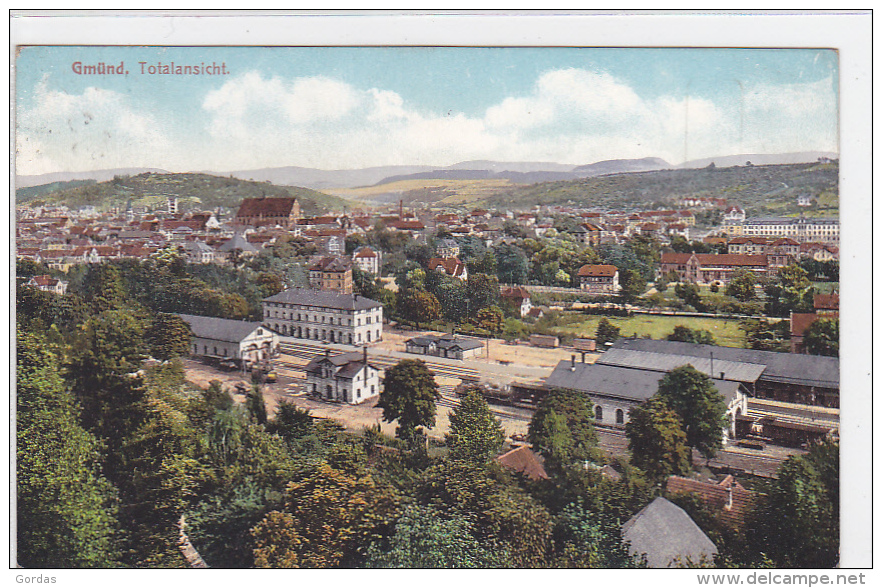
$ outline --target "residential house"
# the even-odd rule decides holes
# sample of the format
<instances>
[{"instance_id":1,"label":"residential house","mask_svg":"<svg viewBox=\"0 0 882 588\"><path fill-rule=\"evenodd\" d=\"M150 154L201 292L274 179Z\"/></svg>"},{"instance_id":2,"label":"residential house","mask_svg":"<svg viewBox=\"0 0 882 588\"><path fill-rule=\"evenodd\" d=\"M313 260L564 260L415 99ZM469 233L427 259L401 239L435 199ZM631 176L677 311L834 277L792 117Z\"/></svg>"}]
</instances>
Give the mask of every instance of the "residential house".
<instances>
[{"instance_id":1,"label":"residential house","mask_svg":"<svg viewBox=\"0 0 882 588\"><path fill-rule=\"evenodd\" d=\"M348 294L352 293L353 288L352 279L352 261L342 257L324 257L308 267L310 287L319 290L325 290Z\"/></svg>"},{"instance_id":2,"label":"residential house","mask_svg":"<svg viewBox=\"0 0 882 588\"><path fill-rule=\"evenodd\" d=\"M311 395L325 400L350 404L358 404L379 396L380 388L379 367L369 361L366 346L362 352L353 352L331 355L329 351L311 360L305 368L307 390Z\"/></svg>"},{"instance_id":3,"label":"residential house","mask_svg":"<svg viewBox=\"0 0 882 588\"><path fill-rule=\"evenodd\" d=\"M494 461L506 469L514 473L523 475L529 479L534 481L550 479L544 467L544 459L525 445L521 445L510 450L501 455L497 456Z\"/></svg>"},{"instance_id":4,"label":"residential house","mask_svg":"<svg viewBox=\"0 0 882 588\"><path fill-rule=\"evenodd\" d=\"M253 245L242 235L237 233L230 239L226 241L217 248L216 258L229 261L234 255L242 259L253 257L259 253L258 248Z\"/></svg>"},{"instance_id":5,"label":"residential house","mask_svg":"<svg viewBox=\"0 0 882 588\"><path fill-rule=\"evenodd\" d=\"M511 287L503 288L500 293L501 298L510 302L515 308L519 309L519 313L522 318L527 316L532 308L530 293L522 286Z\"/></svg>"},{"instance_id":6,"label":"residential house","mask_svg":"<svg viewBox=\"0 0 882 588\"><path fill-rule=\"evenodd\" d=\"M612 265L590 264L581 267L577 274L580 283L580 287L584 292L594 295L614 295L618 293L620 289L619 280L619 275L617 267Z\"/></svg>"},{"instance_id":7,"label":"residential house","mask_svg":"<svg viewBox=\"0 0 882 588\"><path fill-rule=\"evenodd\" d=\"M602 231L601 227L596 224L588 223L583 223L574 229L572 233L579 242L592 246L598 246L601 242Z\"/></svg>"},{"instance_id":8,"label":"residential house","mask_svg":"<svg viewBox=\"0 0 882 588\"><path fill-rule=\"evenodd\" d=\"M66 293L68 282L66 281L59 280L48 275L41 275L37 276L34 276L24 285L44 291L50 292L62 295Z\"/></svg>"},{"instance_id":9,"label":"residential house","mask_svg":"<svg viewBox=\"0 0 882 588\"><path fill-rule=\"evenodd\" d=\"M456 257L449 258L433 258L429 260L427 267L427 271L433 271L442 272L449 276L457 278L461 280L466 281L468 277L467 266Z\"/></svg>"},{"instance_id":10,"label":"residential house","mask_svg":"<svg viewBox=\"0 0 882 588\"><path fill-rule=\"evenodd\" d=\"M437 240L435 251L438 258L444 259L458 256L460 252L460 246L455 240L448 238Z\"/></svg>"},{"instance_id":11,"label":"residential house","mask_svg":"<svg viewBox=\"0 0 882 588\"><path fill-rule=\"evenodd\" d=\"M666 483L666 490L669 495L693 494L725 525L731 529L736 530L743 529L747 518L755 507L757 499L756 493L747 489L730 475L726 475L721 481L715 482L677 476L670 476Z\"/></svg>"},{"instance_id":12,"label":"residential house","mask_svg":"<svg viewBox=\"0 0 882 588\"><path fill-rule=\"evenodd\" d=\"M622 528L622 538L627 544L631 555L639 558L644 557L649 568L667 568L682 565L705 563L713 563L713 558L718 552L714 544L684 510L662 497L657 497L650 503L625 523Z\"/></svg>"},{"instance_id":13,"label":"residential house","mask_svg":"<svg viewBox=\"0 0 882 588\"><path fill-rule=\"evenodd\" d=\"M353 345L360 345L382 340L383 319L383 304L358 295L298 288L292 288L262 300L264 324L281 335L306 339Z\"/></svg>"},{"instance_id":14,"label":"residential house","mask_svg":"<svg viewBox=\"0 0 882 588\"><path fill-rule=\"evenodd\" d=\"M352 261L360 270L377 276L380 274L381 262L381 256L379 252L375 251L370 247L364 246L356 250L352 257Z\"/></svg>"},{"instance_id":15,"label":"residential house","mask_svg":"<svg viewBox=\"0 0 882 588\"><path fill-rule=\"evenodd\" d=\"M814 312L810 313L795 313L791 312L790 319L790 331L791 353L796 353L803 354L807 353L804 341L805 333L810 326L817 320L821 318L830 319L839 317L839 295L835 292L831 294L818 294L814 295Z\"/></svg>"}]
</instances>

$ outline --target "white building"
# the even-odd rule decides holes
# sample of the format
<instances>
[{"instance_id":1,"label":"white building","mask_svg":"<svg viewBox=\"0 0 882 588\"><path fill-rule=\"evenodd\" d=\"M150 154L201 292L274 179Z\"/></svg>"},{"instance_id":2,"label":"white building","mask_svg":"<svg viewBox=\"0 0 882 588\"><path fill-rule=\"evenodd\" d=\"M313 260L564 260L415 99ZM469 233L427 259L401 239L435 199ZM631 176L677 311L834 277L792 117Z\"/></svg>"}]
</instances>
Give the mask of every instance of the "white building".
<instances>
[{"instance_id":1,"label":"white building","mask_svg":"<svg viewBox=\"0 0 882 588\"><path fill-rule=\"evenodd\" d=\"M328 353L313 359L305 368L307 391L314 396L327 400L352 404L358 404L378 396L380 392L379 368L369 362L366 346L362 352L345 353L332 356Z\"/></svg>"},{"instance_id":2,"label":"white building","mask_svg":"<svg viewBox=\"0 0 882 588\"><path fill-rule=\"evenodd\" d=\"M365 246L360 248L354 252L352 259L356 266L363 271L375 275L379 275L380 271L380 254L369 247Z\"/></svg>"},{"instance_id":3,"label":"white building","mask_svg":"<svg viewBox=\"0 0 882 588\"><path fill-rule=\"evenodd\" d=\"M48 275L39 275L31 278L26 284L26 286L33 287L43 291L51 292L62 295L66 293L68 282L56 279Z\"/></svg>"},{"instance_id":4,"label":"white building","mask_svg":"<svg viewBox=\"0 0 882 588\"><path fill-rule=\"evenodd\" d=\"M801 242L814 242L838 244L840 227L839 219L833 218L807 217L757 217L746 220L743 224L743 236L748 237L760 236L771 237L786 237Z\"/></svg>"},{"instance_id":5,"label":"white building","mask_svg":"<svg viewBox=\"0 0 882 588\"><path fill-rule=\"evenodd\" d=\"M270 358L279 343L277 335L259 323L183 314L178 316L188 323L193 334L190 346L192 355L213 359L237 360L247 365L257 363Z\"/></svg>"},{"instance_id":6,"label":"white building","mask_svg":"<svg viewBox=\"0 0 882 588\"><path fill-rule=\"evenodd\" d=\"M262 300L264 324L281 335L314 340L353 345L360 345L382 340L383 307L380 303L356 294L344 294L328 291L318 291L294 287Z\"/></svg>"}]
</instances>

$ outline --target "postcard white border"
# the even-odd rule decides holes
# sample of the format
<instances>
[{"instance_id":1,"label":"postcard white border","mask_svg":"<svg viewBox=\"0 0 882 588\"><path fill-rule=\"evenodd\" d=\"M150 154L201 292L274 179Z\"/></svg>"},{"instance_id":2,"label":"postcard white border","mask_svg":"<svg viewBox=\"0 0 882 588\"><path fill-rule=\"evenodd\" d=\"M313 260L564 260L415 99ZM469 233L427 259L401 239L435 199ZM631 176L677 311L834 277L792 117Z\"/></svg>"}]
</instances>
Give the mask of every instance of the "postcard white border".
<instances>
[{"instance_id":1,"label":"postcard white border","mask_svg":"<svg viewBox=\"0 0 882 588\"><path fill-rule=\"evenodd\" d=\"M842 236L842 359L842 568L872 567L872 540L870 524L872 509L872 302L871 297L872 239L872 95L871 76L872 24L870 11L763 12L574 12L560 13L496 11L492 13L470 12L302 12L290 13L130 11L95 13L20 13L10 16L10 62L17 44L124 45L289 45L315 46L360 45L692 47L806 47L837 48L840 56L840 180ZM693 573L672 571L645 578L665 586L695 581ZM517 584L536 581L536 575L516 576L505 572L493 580ZM57 576L86 579L80 572L57 572ZM444 582L446 573L435 579L419 576L422 583ZM89 577L89 582L109 583L98 574ZM569 574L566 581L579 581Z\"/></svg>"}]
</instances>

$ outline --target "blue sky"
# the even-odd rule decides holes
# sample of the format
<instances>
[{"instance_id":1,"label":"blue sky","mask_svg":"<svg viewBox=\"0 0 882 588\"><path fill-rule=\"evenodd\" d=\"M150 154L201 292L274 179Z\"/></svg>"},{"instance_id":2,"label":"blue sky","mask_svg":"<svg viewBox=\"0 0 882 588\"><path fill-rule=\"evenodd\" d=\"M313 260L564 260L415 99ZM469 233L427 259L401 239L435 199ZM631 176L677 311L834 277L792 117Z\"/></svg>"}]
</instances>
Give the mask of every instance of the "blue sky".
<instances>
[{"instance_id":1,"label":"blue sky","mask_svg":"<svg viewBox=\"0 0 882 588\"><path fill-rule=\"evenodd\" d=\"M815 150L838 151L838 55L832 50L807 49L400 48L25 47L16 59L17 174L145 166L177 171L227 171L289 165L333 169L405 164L444 165L474 159L584 164L605 159L655 156L675 164L690 159L740 153L771 153ZM140 62L187 64L225 62L229 76L140 75ZM128 76L76 75L70 66L75 62L124 64Z\"/></svg>"}]
</instances>

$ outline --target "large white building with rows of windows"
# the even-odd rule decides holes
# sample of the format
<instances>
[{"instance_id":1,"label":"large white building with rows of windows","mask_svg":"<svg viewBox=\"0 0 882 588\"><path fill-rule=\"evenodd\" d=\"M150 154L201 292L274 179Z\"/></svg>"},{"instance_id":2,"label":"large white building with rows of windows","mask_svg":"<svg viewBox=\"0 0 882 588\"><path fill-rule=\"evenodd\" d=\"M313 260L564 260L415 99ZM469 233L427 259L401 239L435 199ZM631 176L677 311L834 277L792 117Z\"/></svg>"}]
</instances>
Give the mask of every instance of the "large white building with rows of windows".
<instances>
[{"instance_id":1,"label":"large white building with rows of windows","mask_svg":"<svg viewBox=\"0 0 882 588\"><path fill-rule=\"evenodd\" d=\"M362 345L382 340L383 308L381 303L356 294L342 294L334 292L295 288L284 291L262 300L264 323L267 327L284 336L343 344Z\"/></svg>"},{"instance_id":2,"label":"large white building with rows of windows","mask_svg":"<svg viewBox=\"0 0 882 588\"><path fill-rule=\"evenodd\" d=\"M742 235L746 237L786 237L801 243L810 242L838 244L840 227L839 220L835 218L805 217L754 217L744 221L742 225Z\"/></svg>"}]
</instances>

